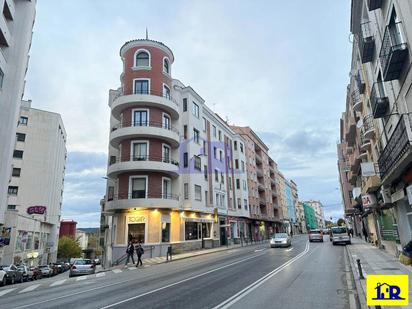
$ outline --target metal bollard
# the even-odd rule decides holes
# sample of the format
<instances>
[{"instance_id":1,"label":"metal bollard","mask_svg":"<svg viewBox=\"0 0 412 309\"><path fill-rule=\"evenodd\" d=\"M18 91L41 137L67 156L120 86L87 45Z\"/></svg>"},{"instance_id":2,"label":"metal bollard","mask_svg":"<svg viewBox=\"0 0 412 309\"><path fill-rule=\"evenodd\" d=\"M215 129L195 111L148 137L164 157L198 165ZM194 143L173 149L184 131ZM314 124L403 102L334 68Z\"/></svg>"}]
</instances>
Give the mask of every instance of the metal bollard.
<instances>
[{"instance_id":1,"label":"metal bollard","mask_svg":"<svg viewBox=\"0 0 412 309\"><path fill-rule=\"evenodd\" d=\"M357 261L358 269L360 277L360 279L365 279L363 275L362 268L361 269L360 259L355 260Z\"/></svg>"}]
</instances>

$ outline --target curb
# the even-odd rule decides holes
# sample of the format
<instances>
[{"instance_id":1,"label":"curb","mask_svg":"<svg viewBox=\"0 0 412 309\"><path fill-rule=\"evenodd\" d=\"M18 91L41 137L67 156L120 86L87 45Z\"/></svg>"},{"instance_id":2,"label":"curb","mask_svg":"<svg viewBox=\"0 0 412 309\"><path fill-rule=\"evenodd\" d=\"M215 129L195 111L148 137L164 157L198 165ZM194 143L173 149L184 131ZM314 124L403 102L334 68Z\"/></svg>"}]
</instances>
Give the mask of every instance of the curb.
<instances>
[{"instance_id":1,"label":"curb","mask_svg":"<svg viewBox=\"0 0 412 309\"><path fill-rule=\"evenodd\" d=\"M346 259L351 272L350 279L351 277L351 287L354 282L356 291L354 294L355 299L356 303L355 307L351 307L351 309L365 309L369 308L366 304L366 296L364 291L360 283L359 282L360 279L355 279L355 276L359 274L354 270L356 269L349 251L351 250L346 246L345 245ZM361 295L364 295L364 301L361 300ZM349 283L348 286L349 288Z\"/></svg>"}]
</instances>

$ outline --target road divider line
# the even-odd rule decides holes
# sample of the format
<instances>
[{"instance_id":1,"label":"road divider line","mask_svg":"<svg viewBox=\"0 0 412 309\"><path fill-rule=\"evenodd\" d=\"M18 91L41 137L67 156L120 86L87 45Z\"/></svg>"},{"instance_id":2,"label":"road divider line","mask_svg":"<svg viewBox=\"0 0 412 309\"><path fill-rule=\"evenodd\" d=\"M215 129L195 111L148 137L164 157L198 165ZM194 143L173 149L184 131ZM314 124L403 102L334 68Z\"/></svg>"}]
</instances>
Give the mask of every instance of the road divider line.
<instances>
[{"instance_id":1,"label":"road divider line","mask_svg":"<svg viewBox=\"0 0 412 309\"><path fill-rule=\"evenodd\" d=\"M263 255L265 253L262 253L257 255L250 257L234 262L230 263L214 269L205 272L176 282L167 285L132 297L123 300L103 307L101 307L101 309L105 309L114 307L127 302L149 295L180 284L189 281L206 275L217 271L237 264L244 262L248 260L256 258Z\"/></svg>"},{"instance_id":2,"label":"road divider line","mask_svg":"<svg viewBox=\"0 0 412 309\"><path fill-rule=\"evenodd\" d=\"M64 280L60 280L55 282L51 284L50 283L50 287L58 286L64 283L67 279L62 279Z\"/></svg>"},{"instance_id":3,"label":"road divider line","mask_svg":"<svg viewBox=\"0 0 412 309\"><path fill-rule=\"evenodd\" d=\"M8 289L6 290L0 291L0 296L6 295L7 294L17 289L15 288L10 288L12 289Z\"/></svg>"},{"instance_id":4,"label":"road divider line","mask_svg":"<svg viewBox=\"0 0 412 309\"><path fill-rule=\"evenodd\" d=\"M213 308L214 309L221 309L228 308L234 304L254 290L270 279L285 268L301 258L306 255L309 251L309 241L306 244L305 250L287 262L283 264L264 276L254 282L231 297Z\"/></svg>"},{"instance_id":5,"label":"road divider line","mask_svg":"<svg viewBox=\"0 0 412 309\"><path fill-rule=\"evenodd\" d=\"M19 294L22 293L29 292L34 290L40 286L42 284L36 284L32 285L26 288L19 292Z\"/></svg>"},{"instance_id":6,"label":"road divider line","mask_svg":"<svg viewBox=\"0 0 412 309\"><path fill-rule=\"evenodd\" d=\"M85 280L89 277L87 276L80 276L82 277L78 277L76 280L76 281L80 281Z\"/></svg>"},{"instance_id":7,"label":"road divider line","mask_svg":"<svg viewBox=\"0 0 412 309\"><path fill-rule=\"evenodd\" d=\"M258 252L263 251L266 249L264 248L260 249L255 249L254 252Z\"/></svg>"}]
</instances>

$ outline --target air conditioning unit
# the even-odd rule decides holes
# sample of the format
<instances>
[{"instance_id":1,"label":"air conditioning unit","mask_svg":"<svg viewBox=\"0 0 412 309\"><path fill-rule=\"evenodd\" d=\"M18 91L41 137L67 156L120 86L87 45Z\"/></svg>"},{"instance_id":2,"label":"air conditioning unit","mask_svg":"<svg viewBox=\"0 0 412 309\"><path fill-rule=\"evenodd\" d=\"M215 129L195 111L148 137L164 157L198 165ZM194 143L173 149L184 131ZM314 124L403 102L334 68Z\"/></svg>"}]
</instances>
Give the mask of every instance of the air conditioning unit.
<instances>
[{"instance_id":1,"label":"air conditioning unit","mask_svg":"<svg viewBox=\"0 0 412 309\"><path fill-rule=\"evenodd\" d=\"M388 204L392 203L391 198L391 196L390 189L386 189L382 188L380 192L383 200L384 204Z\"/></svg>"}]
</instances>

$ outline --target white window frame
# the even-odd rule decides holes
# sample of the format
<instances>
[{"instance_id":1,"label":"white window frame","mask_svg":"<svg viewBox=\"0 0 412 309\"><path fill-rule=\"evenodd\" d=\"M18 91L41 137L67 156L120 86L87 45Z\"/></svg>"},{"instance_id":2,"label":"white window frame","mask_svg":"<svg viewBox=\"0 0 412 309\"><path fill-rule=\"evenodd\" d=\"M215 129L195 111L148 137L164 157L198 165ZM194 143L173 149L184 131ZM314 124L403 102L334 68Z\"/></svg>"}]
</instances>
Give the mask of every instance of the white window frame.
<instances>
[{"instance_id":1,"label":"white window frame","mask_svg":"<svg viewBox=\"0 0 412 309\"><path fill-rule=\"evenodd\" d=\"M170 88L167 84L163 83L162 94L164 98L171 99L171 90ZM166 97L164 93L164 88L167 88L169 92L169 98Z\"/></svg>"},{"instance_id":2,"label":"white window frame","mask_svg":"<svg viewBox=\"0 0 412 309\"><path fill-rule=\"evenodd\" d=\"M167 144L163 143L162 144L162 162L165 162L163 161L164 159L164 147L168 148L169 150L169 161L171 161L167 163L171 163L172 159L172 157L171 146Z\"/></svg>"},{"instance_id":3,"label":"white window frame","mask_svg":"<svg viewBox=\"0 0 412 309\"><path fill-rule=\"evenodd\" d=\"M170 114L163 112L162 113L162 128L165 128L164 117L167 116L169 118L170 128L167 129L171 130L172 126L171 118Z\"/></svg>"},{"instance_id":4,"label":"white window frame","mask_svg":"<svg viewBox=\"0 0 412 309\"><path fill-rule=\"evenodd\" d=\"M134 54L134 58L133 69L137 70L138 69L151 69L151 53L146 49L141 48L141 49L136 50L136 52ZM137 63L137 54L141 52L146 52L148 54L149 58L149 65L147 66L138 66Z\"/></svg>"},{"instance_id":5,"label":"white window frame","mask_svg":"<svg viewBox=\"0 0 412 309\"><path fill-rule=\"evenodd\" d=\"M135 92L135 82L141 80L149 81L148 82L148 95L152 94L151 93L151 79L149 78L137 78L133 79L133 94L136 94ZM138 95L145 95L143 94L137 94Z\"/></svg>"},{"instance_id":6,"label":"white window frame","mask_svg":"<svg viewBox=\"0 0 412 309\"><path fill-rule=\"evenodd\" d=\"M163 73L169 76L171 76L171 63L169 58L167 57L163 57L162 65L162 69ZM168 62L168 64L169 72L166 72L164 68L164 63L166 59Z\"/></svg>"},{"instance_id":7,"label":"white window frame","mask_svg":"<svg viewBox=\"0 0 412 309\"><path fill-rule=\"evenodd\" d=\"M193 116L199 119L200 117L200 107L196 102L192 101L192 112ZM195 107L197 107L197 114L196 116L195 109L196 111Z\"/></svg>"},{"instance_id":8,"label":"white window frame","mask_svg":"<svg viewBox=\"0 0 412 309\"><path fill-rule=\"evenodd\" d=\"M162 199L164 199L164 180L167 180L170 184L170 195L172 195L172 182L171 178L167 177L162 177Z\"/></svg>"},{"instance_id":9,"label":"white window frame","mask_svg":"<svg viewBox=\"0 0 412 309\"><path fill-rule=\"evenodd\" d=\"M132 125L134 128L135 120L135 111L146 111L147 113L147 125L145 126L149 126L150 120L150 109L140 108L136 108L131 110L132 114L131 120L132 118L132 123L130 123L134 125Z\"/></svg>"},{"instance_id":10,"label":"white window frame","mask_svg":"<svg viewBox=\"0 0 412 309\"><path fill-rule=\"evenodd\" d=\"M215 137L216 139L217 135L217 129L215 125L212 125L212 132L213 130L212 134L214 138Z\"/></svg>"},{"instance_id":11,"label":"white window frame","mask_svg":"<svg viewBox=\"0 0 412 309\"><path fill-rule=\"evenodd\" d=\"M132 198L132 180L135 179L142 179L144 178L146 182L145 194L145 198L148 198L148 175L132 175L134 176L129 176L129 189L128 199L133 199ZM130 195L130 198L129 197Z\"/></svg>"},{"instance_id":12,"label":"white window frame","mask_svg":"<svg viewBox=\"0 0 412 309\"><path fill-rule=\"evenodd\" d=\"M146 143L147 145L147 151L146 155L147 159L150 153L150 149L149 151L150 145L150 141L148 140L132 140L130 143L130 161L133 161L133 154L134 144L137 143Z\"/></svg>"},{"instance_id":13,"label":"white window frame","mask_svg":"<svg viewBox=\"0 0 412 309\"><path fill-rule=\"evenodd\" d=\"M205 117L203 117L203 132L206 132L207 126L207 121Z\"/></svg>"},{"instance_id":14,"label":"white window frame","mask_svg":"<svg viewBox=\"0 0 412 309\"><path fill-rule=\"evenodd\" d=\"M194 200L200 202L202 201L202 197L203 193L202 190L202 186L195 184L194 187ZM196 196L196 187L200 188L200 199L197 199Z\"/></svg>"}]
</instances>

